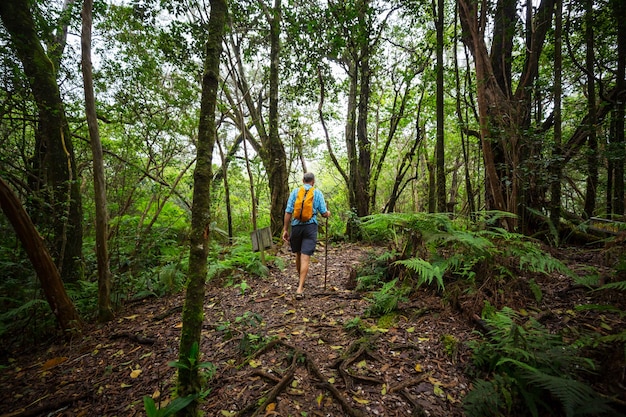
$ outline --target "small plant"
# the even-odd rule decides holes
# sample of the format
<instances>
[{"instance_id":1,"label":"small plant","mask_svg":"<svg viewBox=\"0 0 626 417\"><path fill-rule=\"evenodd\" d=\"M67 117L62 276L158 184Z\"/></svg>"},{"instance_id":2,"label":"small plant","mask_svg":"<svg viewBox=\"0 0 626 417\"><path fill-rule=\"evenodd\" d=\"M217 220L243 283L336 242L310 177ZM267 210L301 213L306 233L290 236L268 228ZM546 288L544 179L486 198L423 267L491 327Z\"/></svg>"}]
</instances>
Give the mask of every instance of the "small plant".
<instances>
[{"instance_id":1,"label":"small plant","mask_svg":"<svg viewBox=\"0 0 626 417\"><path fill-rule=\"evenodd\" d=\"M247 283L247 281L246 280L242 280L239 284L235 284L234 287L239 288L241 296L244 296L247 289L251 288Z\"/></svg>"},{"instance_id":2,"label":"small plant","mask_svg":"<svg viewBox=\"0 0 626 417\"><path fill-rule=\"evenodd\" d=\"M148 396L143 396L144 408L148 417L165 417L174 415L185 408L195 400L206 397L210 393L210 389L195 394L183 397L178 397L162 408L158 408L152 397ZM214 377L216 370L215 366L209 362L199 362L199 346L196 341L192 346L188 357L183 360L172 361L167 364L178 369L197 370L207 370L204 377L208 380Z\"/></svg>"},{"instance_id":3,"label":"small plant","mask_svg":"<svg viewBox=\"0 0 626 417\"><path fill-rule=\"evenodd\" d=\"M398 280L394 279L392 281L385 283L380 290L373 293L371 297L365 297L371 304L368 308L365 313L366 316L373 316L378 317L390 313L396 309L400 301L405 299L406 290L398 287L396 284Z\"/></svg>"},{"instance_id":4,"label":"small plant","mask_svg":"<svg viewBox=\"0 0 626 417\"><path fill-rule=\"evenodd\" d=\"M458 346L459 342L457 338L453 335L449 334L446 334L441 336L440 340L443 345L445 351L447 355L454 359L456 358L458 351Z\"/></svg>"},{"instance_id":5,"label":"small plant","mask_svg":"<svg viewBox=\"0 0 626 417\"><path fill-rule=\"evenodd\" d=\"M363 320L359 317L354 317L346 322L345 324L344 322L344 328L347 332L351 333L355 332L353 333L361 332L365 326Z\"/></svg>"}]
</instances>

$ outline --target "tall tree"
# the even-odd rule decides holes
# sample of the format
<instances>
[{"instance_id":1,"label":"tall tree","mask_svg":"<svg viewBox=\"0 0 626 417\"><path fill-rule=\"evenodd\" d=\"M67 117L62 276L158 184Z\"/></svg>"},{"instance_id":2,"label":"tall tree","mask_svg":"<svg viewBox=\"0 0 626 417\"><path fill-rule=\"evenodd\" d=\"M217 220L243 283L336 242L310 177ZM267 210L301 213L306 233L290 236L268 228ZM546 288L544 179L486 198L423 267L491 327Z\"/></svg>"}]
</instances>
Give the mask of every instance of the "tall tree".
<instances>
[{"instance_id":1,"label":"tall tree","mask_svg":"<svg viewBox=\"0 0 626 417\"><path fill-rule=\"evenodd\" d=\"M614 120L615 122L614 133L611 137L612 147L612 159L614 183L613 190L612 213L622 217L625 213L625 201L626 197L624 179L624 171L626 160L625 122L626 112L626 5L625 1L613 0L610 2L617 28L617 55L616 90L618 91L619 97L616 101L614 113Z\"/></svg>"},{"instance_id":2,"label":"tall tree","mask_svg":"<svg viewBox=\"0 0 626 417\"><path fill-rule=\"evenodd\" d=\"M562 170L562 116L561 112L562 78L562 22L563 0L556 0L555 25L555 42L554 77L554 144L551 163L552 164L551 197L550 218L553 225L558 229L561 216L561 192Z\"/></svg>"},{"instance_id":3,"label":"tall tree","mask_svg":"<svg viewBox=\"0 0 626 417\"><path fill-rule=\"evenodd\" d=\"M436 149L435 153L436 159L437 206L438 212L444 212L448 211L446 200L445 154L444 131L444 65L443 61L444 39L444 0L437 0L437 4L432 0L432 6L436 29L436 122L437 126L436 131Z\"/></svg>"},{"instance_id":4,"label":"tall tree","mask_svg":"<svg viewBox=\"0 0 626 417\"><path fill-rule=\"evenodd\" d=\"M285 149L279 134L279 99L281 36L282 11L281 0L275 0L272 7L268 6L264 0L257 0L253 3L257 4L269 28L268 34L269 42L269 93L261 89L255 89L248 78L245 58L245 54L255 54L259 51L243 51L241 46L246 44L246 38L252 31L247 18L242 15L252 13L247 9L237 10L237 22L233 24L233 29L229 38L230 51L233 62L232 70L236 78L236 87L240 90L251 124L256 131L256 135L244 131L246 138L260 157L267 173L267 178L270 191L270 226L273 234L277 236L282 229L284 209L289 192L287 170L287 159ZM234 102L231 97L230 103L234 121L237 126L246 126L242 121L247 116L239 112L239 104ZM269 107L267 117L264 111L264 107ZM259 32L268 28L258 28ZM269 96L269 104L265 101Z\"/></svg>"},{"instance_id":5,"label":"tall tree","mask_svg":"<svg viewBox=\"0 0 626 417\"><path fill-rule=\"evenodd\" d=\"M513 61L513 40L516 33L516 0L498 0L496 8L491 53L488 48L486 39L489 14L488 2L481 3L471 0L458 0L459 12L463 30L463 39L473 55L477 82L477 92L482 146L486 175L488 208L516 213L521 220L520 230L526 229L525 186L529 183L532 172L524 170L528 155L527 150L532 144L525 128L527 124L531 89L537 74L538 62L543 50L545 38L554 12L554 0L542 0L527 25L534 25L526 41L524 61L518 79L513 81L511 68ZM507 226L512 229L517 226L515 221L508 219Z\"/></svg>"},{"instance_id":6,"label":"tall tree","mask_svg":"<svg viewBox=\"0 0 626 417\"><path fill-rule=\"evenodd\" d=\"M193 203L190 238L189 271L183 313L183 327L180 341L179 362L189 365L178 369L178 396L183 397L197 394L202 388L198 368L191 365L198 362L197 351L192 348L200 345L202 325L204 317L203 313L209 244L211 216L210 215L212 167L212 157L216 134L215 114L219 81L219 70L222 42L228 8L226 0L211 0L208 27L208 37L205 48L204 67L202 78L202 88L196 164L194 175ZM179 417L197 416L197 402L193 401L191 405L178 413Z\"/></svg>"},{"instance_id":7,"label":"tall tree","mask_svg":"<svg viewBox=\"0 0 626 417\"><path fill-rule=\"evenodd\" d=\"M105 176L103 154L98 125L93 79L93 73L91 57L92 23L92 16L93 0L84 0L82 11L82 26L81 45L83 81L85 100L85 109L93 160L94 194L96 214L96 252L98 271L98 310L99 320L103 322L111 320L113 316L110 297L111 287L111 275L108 250L108 217Z\"/></svg>"},{"instance_id":8,"label":"tall tree","mask_svg":"<svg viewBox=\"0 0 626 417\"><path fill-rule=\"evenodd\" d=\"M586 56L587 89L589 134L588 136L587 173L585 201L584 206L584 213L587 218L593 217L596 204L596 191L598 183L598 161L597 126L597 113L595 79L596 77L594 69L595 58L594 45L594 13L593 0L586 0L585 22Z\"/></svg>"},{"instance_id":9,"label":"tall tree","mask_svg":"<svg viewBox=\"0 0 626 417\"><path fill-rule=\"evenodd\" d=\"M0 2L0 18L10 36L16 54L19 58L31 88L39 113L36 135L37 145L42 160L35 160L34 164L41 167L46 183L45 200L48 211L37 216L42 221L48 220L53 233L50 249L64 281L73 282L82 277L82 204L73 146L64 108L56 78L56 70L52 61L43 48L30 7L30 2L19 0L8 0Z\"/></svg>"}]
</instances>

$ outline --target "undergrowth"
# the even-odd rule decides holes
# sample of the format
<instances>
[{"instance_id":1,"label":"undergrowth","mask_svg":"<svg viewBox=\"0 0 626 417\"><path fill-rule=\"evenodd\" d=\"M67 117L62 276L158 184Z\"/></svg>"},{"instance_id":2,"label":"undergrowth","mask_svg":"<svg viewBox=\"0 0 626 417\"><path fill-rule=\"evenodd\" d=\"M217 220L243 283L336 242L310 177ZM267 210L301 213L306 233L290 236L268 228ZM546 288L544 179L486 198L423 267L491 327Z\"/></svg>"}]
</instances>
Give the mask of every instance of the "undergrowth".
<instances>
[{"instance_id":1,"label":"undergrowth","mask_svg":"<svg viewBox=\"0 0 626 417\"><path fill-rule=\"evenodd\" d=\"M407 281L414 290L422 286L434 287L440 294L444 292L449 282L464 281L471 290L489 281L500 282L522 275L549 274L555 271L572 277L576 276L564 264L541 249L539 242L495 226L489 227L491 217L486 212L481 215L481 223L470 222L466 219L453 220L445 214L430 214L426 213L404 214L393 213L368 216L362 222L363 234L373 241L379 242L386 241L391 249L375 259L373 268L359 271L359 282L357 289L370 290L396 278L405 285ZM527 285L537 300L541 298L540 291L533 281L528 281ZM492 217L500 217L503 213L495 212Z\"/></svg>"},{"instance_id":2,"label":"undergrowth","mask_svg":"<svg viewBox=\"0 0 626 417\"><path fill-rule=\"evenodd\" d=\"M465 411L469 417L488 416L538 416L547 413L569 417L589 415L610 415L613 411L608 404L607 400L582 381L583 377L595 371L595 365L592 360L583 356L580 343L566 343L560 335L550 333L547 329L531 317L524 323L520 323L520 316L507 307L498 312L487 306L484 320L489 331L485 338L469 343L473 353L473 363L478 377L473 384L473 388L463 400Z\"/></svg>"}]
</instances>

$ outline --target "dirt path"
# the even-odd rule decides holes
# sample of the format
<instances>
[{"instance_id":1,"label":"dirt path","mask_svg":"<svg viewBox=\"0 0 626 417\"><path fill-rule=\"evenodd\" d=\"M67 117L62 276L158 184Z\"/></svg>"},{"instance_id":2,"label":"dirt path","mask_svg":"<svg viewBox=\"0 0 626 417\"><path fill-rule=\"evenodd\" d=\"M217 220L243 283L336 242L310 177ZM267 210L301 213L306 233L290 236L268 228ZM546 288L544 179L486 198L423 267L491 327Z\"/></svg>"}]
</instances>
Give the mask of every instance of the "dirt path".
<instances>
[{"instance_id":1,"label":"dirt path","mask_svg":"<svg viewBox=\"0 0 626 417\"><path fill-rule=\"evenodd\" d=\"M472 321L431 291L421 290L409 300L401 304L398 313L383 320L364 317L369 304L364 295L350 289L350 271L370 254L384 249L352 245L330 247L326 287L324 291L324 249L320 249L313 259L304 300L295 300L296 281L292 254L278 253L285 263L285 269L272 268L267 278L236 276L222 278L238 284L245 280L246 285L223 286L214 283L207 288L201 360L215 364L216 374L207 384L211 391L201 406L206 416L421 416L463 416L461 401L470 384L465 372L470 362L470 353L464 343L475 337ZM0 417L17 416L144 416L143 396L151 396L164 407L175 386L175 369L167 364L177 359L183 295L127 304L114 322L88 328L83 338L72 343L50 345L46 350L15 352L0 375ZM562 293L568 284L548 277L544 283L547 299ZM573 303L585 301L554 298L560 310ZM553 314L555 325L562 323L557 310L546 306ZM578 292L567 291L568 298Z\"/></svg>"}]
</instances>

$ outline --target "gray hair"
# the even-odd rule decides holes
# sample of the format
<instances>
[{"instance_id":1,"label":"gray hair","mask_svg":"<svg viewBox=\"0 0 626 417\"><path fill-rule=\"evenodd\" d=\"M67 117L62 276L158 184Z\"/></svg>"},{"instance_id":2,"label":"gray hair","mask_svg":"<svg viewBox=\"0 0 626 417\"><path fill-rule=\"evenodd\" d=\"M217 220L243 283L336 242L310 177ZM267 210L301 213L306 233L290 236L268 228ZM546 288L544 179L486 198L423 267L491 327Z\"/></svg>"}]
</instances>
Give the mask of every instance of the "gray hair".
<instances>
[{"instance_id":1,"label":"gray hair","mask_svg":"<svg viewBox=\"0 0 626 417\"><path fill-rule=\"evenodd\" d=\"M312 172L308 172L304 174L303 181L306 183L310 183L315 180L315 177L313 173Z\"/></svg>"}]
</instances>

